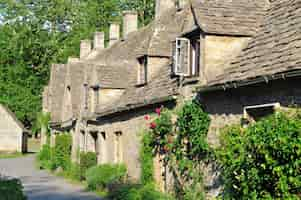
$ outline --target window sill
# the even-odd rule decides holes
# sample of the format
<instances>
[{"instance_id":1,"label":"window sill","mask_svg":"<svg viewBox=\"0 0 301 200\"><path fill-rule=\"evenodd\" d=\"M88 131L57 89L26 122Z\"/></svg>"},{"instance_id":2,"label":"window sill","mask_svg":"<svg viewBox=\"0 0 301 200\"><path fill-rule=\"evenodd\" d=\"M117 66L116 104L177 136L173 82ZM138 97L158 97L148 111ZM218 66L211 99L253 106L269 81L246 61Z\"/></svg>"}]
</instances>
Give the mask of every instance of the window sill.
<instances>
[{"instance_id":1,"label":"window sill","mask_svg":"<svg viewBox=\"0 0 301 200\"><path fill-rule=\"evenodd\" d=\"M200 77L198 76L193 76L189 77L184 77L183 84L186 85L191 84L195 84L199 82L200 81Z\"/></svg>"},{"instance_id":2,"label":"window sill","mask_svg":"<svg viewBox=\"0 0 301 200\"><path fill-rule=\"evenodd\" d=\"M138 83L134 86L138 87L142 87L148 84L146 83Z\"/></svg>"}]
</instances>

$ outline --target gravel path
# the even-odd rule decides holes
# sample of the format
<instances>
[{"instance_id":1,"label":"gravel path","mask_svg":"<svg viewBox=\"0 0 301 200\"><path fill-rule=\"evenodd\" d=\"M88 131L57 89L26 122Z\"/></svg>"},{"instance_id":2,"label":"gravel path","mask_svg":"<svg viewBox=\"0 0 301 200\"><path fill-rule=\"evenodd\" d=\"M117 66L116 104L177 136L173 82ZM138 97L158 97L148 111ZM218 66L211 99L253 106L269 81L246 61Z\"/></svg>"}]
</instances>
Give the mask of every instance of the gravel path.
<instances>
[{"instance_id":1,"label":"gravel path","mask_svg":"<svg viewBox=\"0 0 301 200\"><path fill-rule=\"evenodd\" d=\"M11 177L15 177L20 178L23 184L25 192L28 197L28 200L100 200L100 198L94 195L85 191L82 187L70 184L65 181L61 178L56 177L50 174L45 171L40 171L35 168L35 159L34 155L30 155L25 157L12 159L0 159L0 174L6 176Z\"/></svg>"}]
</instances>

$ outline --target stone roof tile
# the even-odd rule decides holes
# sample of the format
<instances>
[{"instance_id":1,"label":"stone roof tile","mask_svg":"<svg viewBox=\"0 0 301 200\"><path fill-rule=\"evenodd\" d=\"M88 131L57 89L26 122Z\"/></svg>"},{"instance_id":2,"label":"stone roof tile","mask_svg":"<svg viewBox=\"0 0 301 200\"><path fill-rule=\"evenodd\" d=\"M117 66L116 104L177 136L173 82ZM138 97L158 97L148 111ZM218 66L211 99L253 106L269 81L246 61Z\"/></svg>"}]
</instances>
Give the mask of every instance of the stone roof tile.
<instances>
[{"instance_id":1,"label":"stone roof tile","mask_svg":"<svg viewBox=\"0 0 301 200\"><path fill-rule=\"evenodd\" d=\"M271 7L268 9L267 14L261 25L257 35L256 35L242 51L240 55L232 61L229 67L224 73L209 81L208 86L212 86L227 83L227 82L240 81L247 79L255 78L259 76L266 76L293 70L301 69L300 60L301 62L301 0L276 0L271 3Z\"/></svg>"}]
</instances>

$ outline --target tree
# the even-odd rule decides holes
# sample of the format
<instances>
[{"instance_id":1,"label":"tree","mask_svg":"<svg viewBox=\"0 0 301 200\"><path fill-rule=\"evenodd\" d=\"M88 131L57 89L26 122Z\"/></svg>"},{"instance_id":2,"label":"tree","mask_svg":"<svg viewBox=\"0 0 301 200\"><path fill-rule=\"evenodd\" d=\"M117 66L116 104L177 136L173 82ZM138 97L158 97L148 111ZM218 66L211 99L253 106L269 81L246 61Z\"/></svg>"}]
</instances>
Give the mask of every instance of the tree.
<instances>
[{"instance_id":1,"label":"tree","mask_svg":"<svg viewBox=\"0 0 301 200\"><path fill-rule=\"evenodd\" d=\"M152 16L153 0L137 0L133 1L123 0L91 0L87 1L81 0L0 0L0 92L1 90L0 102L8 106L29 129L36 119L37 114L41 109L41 95L43 88L47 83L49 78L50 65L53 63L65 63L69 56L78 56L79 52L80 40L90 38L95 31L104 31L108 34L109 24L113 21L117 21L121 22L121 11L127 9L136 9L139 13L140 24L144 25L149 22Z\"/></svg>"}]
</instances>

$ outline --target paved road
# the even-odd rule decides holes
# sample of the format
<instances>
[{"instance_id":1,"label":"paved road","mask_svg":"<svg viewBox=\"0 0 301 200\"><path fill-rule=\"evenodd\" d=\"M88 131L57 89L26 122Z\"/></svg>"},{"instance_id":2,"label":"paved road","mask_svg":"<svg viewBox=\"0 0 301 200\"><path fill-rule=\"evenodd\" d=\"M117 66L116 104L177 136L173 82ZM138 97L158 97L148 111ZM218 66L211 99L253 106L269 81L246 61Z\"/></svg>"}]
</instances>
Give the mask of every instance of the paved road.
<instances>
[{"instance_id":1,"label":"paved road","mask_svg":"<svg viewBox=\"0 0 301 200\"><path fill-rule=\"evenodd\" d=\"M23 183L24 188L25 192L28 197L28 200L100 200L100 198L95 196L94 194L88 193L80 186L71 185L62 179L51 175L48 172L36 170L34 160L34 155L29 156L20 158L12 159L0 159L0 174L5 176L14 177L20 178Z\"/></svg>"}]
</instances>

